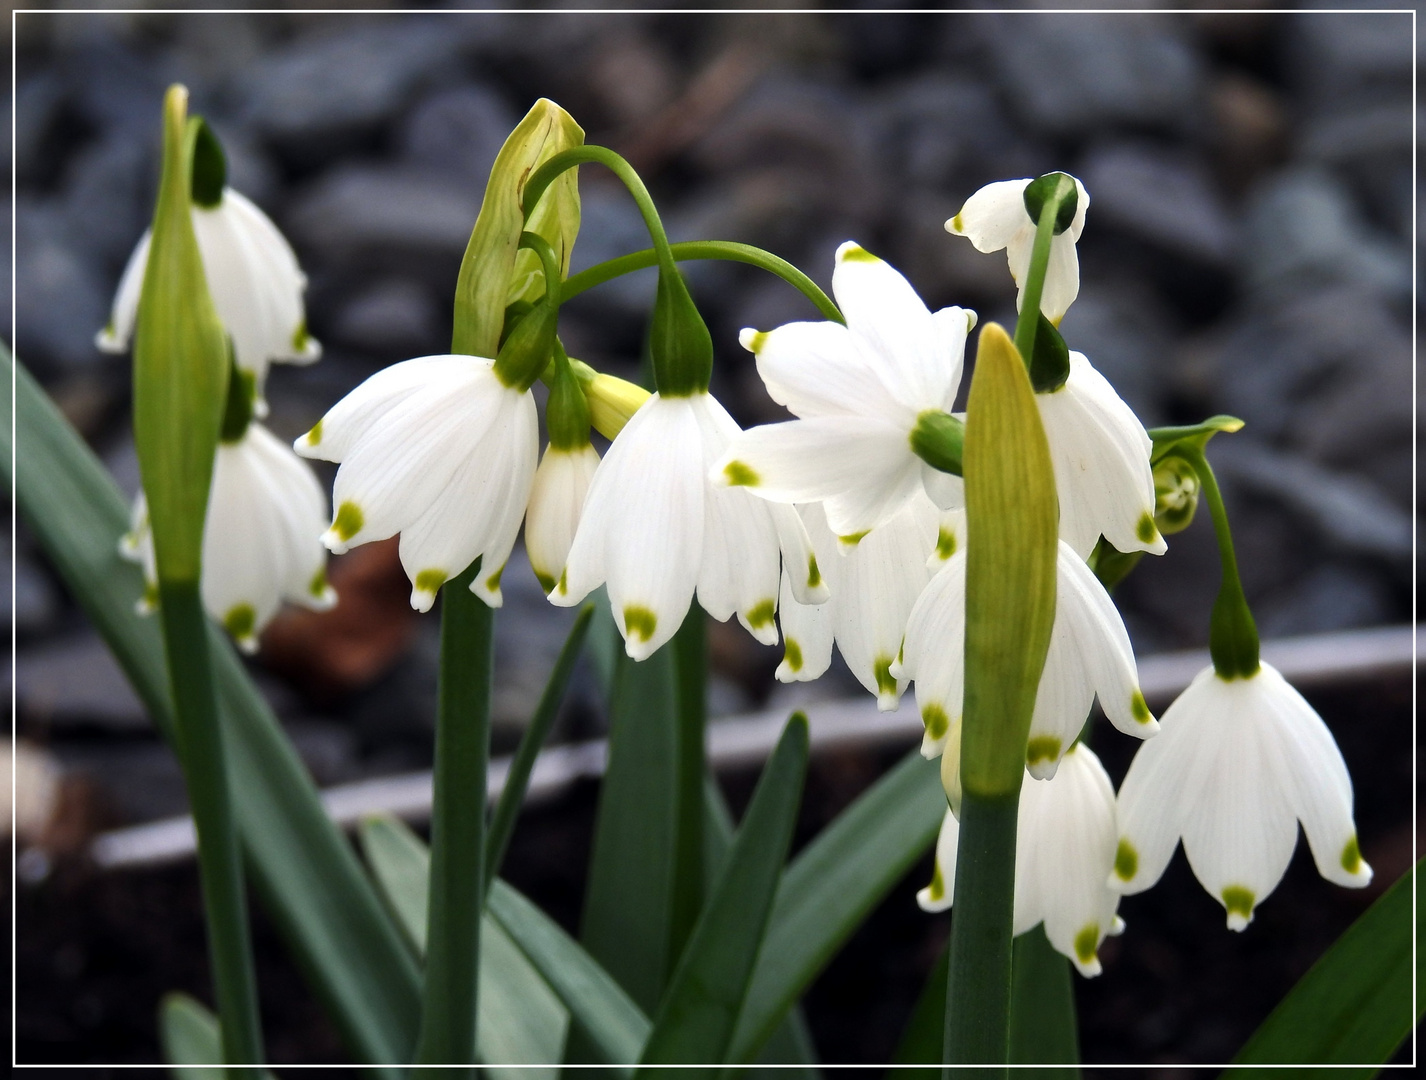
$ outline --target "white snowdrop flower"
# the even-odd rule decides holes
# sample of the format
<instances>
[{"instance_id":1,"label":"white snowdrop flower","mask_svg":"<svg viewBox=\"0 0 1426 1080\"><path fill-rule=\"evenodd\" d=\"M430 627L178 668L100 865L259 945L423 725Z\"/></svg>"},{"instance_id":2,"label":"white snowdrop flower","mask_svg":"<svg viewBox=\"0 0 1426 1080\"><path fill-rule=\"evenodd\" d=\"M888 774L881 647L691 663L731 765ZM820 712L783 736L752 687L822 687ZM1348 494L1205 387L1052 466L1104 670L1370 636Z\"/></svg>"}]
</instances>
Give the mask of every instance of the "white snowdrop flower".
<instances>
[{"instance_id":1,"label":"white snowdrop flower","mask_svg":"<svg viewBox=\"0 0 1426 1080\"><path fill-rule=\"evenodd\" d=\"M1061 767L1052 780L1038 781L1027 778L1022 785L1018 807L1013 931L1018 937L1043 922L1049 944L1072 961L1083 977L1094 977L1102 971L1097 951L1105 936L1122 932L1124 923L1117 915L1118 893L1105 884L1104 874L1114 861L1116 826L1114 789L1096 754L1078 743L1064 756ZM957 820L948 809L938 838L932 882L917 893L918 904L929 913L948 909L952 905L959 829Z\"/></svg>"},{"instance_id":2,"label":"white snowdrop flower","mask_svg":"<svg viewBox=\"0 0 1426 1080\"><path fill-rule=\"evenodd\" d=\"M552 444L547 447L535 474L525 517L525 545L532 568L544 591L548 593L555 588L559 574L565 565L575 535L589 487L601 460L593 446L586 442L581 448L565 449Z\"/></svg>"},{"instance_id":3,"label":"white snowdrop flower","mask_svg":"<svg viewBox=\"0 0 1426 1080\"><path fill-rule=\"evenodd\" d=\"M334 553L400 533L399 556L413 587L410 604L419 611L429 610L441 585L481 557L483 565L469 588L492 608L503 604L500 580L529 501L539 450L537 409L529 390L505 384L488 358L462 355L439 355L408 360L377 372L343 398L294 446L301 455L340 463L333 494L334 516L321 541Z\"/></svg>"},{"instance_id":4,"label":"white snowdrop flower","mask_svg":"<svg viewBox=\"0 0 1426 1080\"><path fill-rule=\"evenodd\" d=\"M1151 440L1137 417L1083 354L1071 351L1069 377L1057 391L1035 394L1054 469L1060 512L1060 536L1083 558L1087 558L1102 533L1117 550L1162 554L1167 548L1154 520L1155 496L1153 473L1150 462Z\"/></svg>"},{"instance_id":5,"label":"white snowdrop flower","mask_svg":"<svg viewBox=\"0 0 1426 1080\"><path fill-rule=\"evenodd\" d=\"M762 643L775 644L781 562L797 570L791 589L803 602L816 603L826 599L827 589L805 529L793 508L769 505L738 489L714 485L709 470L740 430L726 410L706 391L676 396L653 395L633 416L614 441L593 477L567 562L549 598L560 606L573 606L601 584L607 584L612 609L630 657L642 661L668 640L682 623L695 594L708 614L721 621L733 615Z\"/></svg>"},{"instance_id":6,"label":"white snowdrop flower","mask_svg":"<svg viewBox=\"0 0 1426 1080\"><path fill-rule=\"evenodd\" d=\"M1102 709L1117 729L1143 739L1159 730L1139 688L1136 663L1123 621L1104 588L1064 541L1060 541L1057 562L1057 602L1050 643L1036 697L1027 746L1027 768L1037 780L1052 777L1064 753L1073 744L1097 694ZM902 654L890 673L896 677L915 679L917 701L926 730L922 753L931 758L942 751L947 734L960 720L963 706L966 566L964 551L958 551L922 592L907 622Z\"/></svg>"},{"instance_id":7,"label":"white snowdrop flower","mask_svg":"<svg viewBox=\"0 0 1426 1080\"><path fill-rule=\"evenodd\" d=\"M909 614L932 572L928 564L936 559L940 513L925 495L919 494L889 520L866 534L853 546L842 545L830 529L820 504L799 507L832 596L824 603L810 608L798 604L788 582L783 588L781 615L786 654L776 676L785 682L815 679L828 668L833 639L852 673L869 692L877 696L881 711L895 710L908 682L891 675Z\"/></svg>"},{"instance_id":8,"label":"white snowdrop flower","mask_svg":"<svg viewBox=\"0 0 1426 1080\"><path fill-rule=\"evenodd\" d=\"M967 334L975 322L975 313L955 306L931 313L899 272L850 241L838 249L832 286L848 324L795 322L765 333L745 329L739 340L756 355L757 368L771 396L800 419L754 428L742 434L714 466L719 482L742 487L763 498L782 503L823 503L829 525L837 535L852 539L885 522L923 490L941 507L956 505L962 491L957 478L932 468L914 452L909 438L923 413L948 413L960 383Z\"/></svg>"},{"instance_id":9,"label":"white snowdrop flower","mask_svg":"<svg viewBox=\"0 0 1426 1080\"><path fill-rule=\"evenodd\" d=\"M1226 908L1228 928L1241 931L1252 921L1254 910L1277 886L1293 854L1300 820L1320 875L1342 886L1363 887L1371 881L1372 869L1361 857L1353 817L1352 782L1335 740L1320 716L1272 666L1263 662L1253 676L1226 680L1208 666L1164 713L1160 736L1140 747L1120 790L1119 839L1110 885L1124 893L1136 893L1151 887L1162 875L1180 838L1198 881Z\"/></svg>"},{"instance_id":10,"label":"white snowdrop flower","mask_svg":"<svg viewBox=\"0 0 1426 1080\"><path fill-rule=\"evenodd\" d=\"M255 653L261 632L286 600L320 611L335 605L336 595L325 579L326 552L317 538L326 519L327 503L312 469L266 429L254 421L236 441L220 443L216 454L203 536L201 595L206 612L228 630L241 650ZM157 602L157 578L145 499L141 493L134 506L132 531L121 540L120 552L143 567L147 589L139 610L152 611Z\"/></svg>"},{"instance_id":11,"label":"white snowdrop flower","mask_svg":"<svg viewBox=\"0 0 1426 1080\"><path fill-rule=\"evenodd\" d=\"M1026 178L993 183L982 188L969 198L958 214L944 224L949 233L969 238L978 251L989 253L1005 248L1011 273L1018 286L1017 310L1021 307L1033 249L1036 225L1025 205L1024 194L1032 179ZM1075 245L1083 230L1090 197L1079 180L1074 179L1078 199L1072 221L1065 230L1052 238L1040 309L1056 326L1077 296L1079 288L1079 268Z\"/></svg>"},{"instance_id":12,"label":"white snowdrop flower","mask_svg":"<svg viewBox=\"0 0 1426 1080\"><path fill-rule=\"evenodd\" d=\"M192 206L192 220L207 282L217 314L231 338L237 367L253 377L256 415L266 415L263 389L270 362L310 363L321 356L320 344L306 332L303 295L307 283L291 247L270 219L254 203L230 188L224 188L220 202L214 207ZM108 324L96 337L96 345L105 352L121 353L127 350L133 331L149 253L150 234L143 234L121 277Z\"/></svg>"}]
</instances>

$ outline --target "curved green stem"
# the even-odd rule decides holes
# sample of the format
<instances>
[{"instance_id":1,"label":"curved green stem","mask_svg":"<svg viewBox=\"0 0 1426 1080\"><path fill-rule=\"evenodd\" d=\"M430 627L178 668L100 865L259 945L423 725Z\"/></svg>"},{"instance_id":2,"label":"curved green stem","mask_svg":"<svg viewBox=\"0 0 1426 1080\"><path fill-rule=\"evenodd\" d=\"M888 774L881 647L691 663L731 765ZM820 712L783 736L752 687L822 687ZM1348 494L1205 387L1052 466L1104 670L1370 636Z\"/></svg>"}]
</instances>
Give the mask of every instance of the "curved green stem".
<instances>
[{"instance_id":1,"label":"curved green stem","mask_svg":"<svg viewBox=\"0 0 1426 1080\"><path fill-rule=\"evenodd\" d=\"M544 275L547 300L557 306L562 302L563 296L560 262L549 242L537 233L526 231L520 235L519 247L532 250L540 260Z\"/></svg>"},{"instance_id":2,"label":"curved green stem","mask_svg":"<svg viewBox=\"0 0 1426 1080\"><path fill-rule=\"evenodd\" d=\"M1186 461L1197 474L1203 495L1209 506L1220 556L1222 580L1212 613L1210 631L1210 653L1217 673L1224 679L1253 676L1259 668L1259 639L1240 579L1226 508L1214 474L1201 449L1189 443L1180 443L1170 452Z\"/></svg>"},{"instance_id":3,"label":"curved green stem","mask_svg":"<svg viewBox=\"0 0 1426 1080\"><path fill-rule=\"evenodd\" d=\"M1015 345L1027 367L1032 363L1041 307L1041 302L1052 243L1061 208L1067 198L1078 193L1073 181L1063 173L1052 175L1058 178L1053 190L1046 193L1037 224L1034 242L1014 338ZM1032 183L1031 188L1052 177L1048 175Z\"/></svg>"},{"instance_id":4,"label":"curved green stem","mask_svg":"<svg viewBox=\"0 0 1426 1080\"><path fill-rule=\"evenodd\" d=\"M671 244L670 251L677 261L724 260L756 266L778 276L806 296L829 320L844 324L846 320L835 304L809 277L788 261L752 245L728 241L696 241ZM564 283L562 295L566 300L588 289L623 275L658 265L658 254L653 248L605 261L571 276Z\"/></svg>"}]
</instances>

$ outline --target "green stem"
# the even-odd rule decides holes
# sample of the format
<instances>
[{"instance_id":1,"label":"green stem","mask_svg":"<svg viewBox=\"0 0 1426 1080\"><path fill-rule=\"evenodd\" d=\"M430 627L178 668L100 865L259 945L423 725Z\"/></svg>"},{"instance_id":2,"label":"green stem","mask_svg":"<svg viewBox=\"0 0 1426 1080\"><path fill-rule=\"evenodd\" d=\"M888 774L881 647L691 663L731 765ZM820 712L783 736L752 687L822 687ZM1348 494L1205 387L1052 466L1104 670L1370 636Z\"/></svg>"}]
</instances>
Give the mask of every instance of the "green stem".
<instances>
[{"instance_id":1,"label":"green stem","mask_svg":"<svg viewBox=\"0 0 1426 1080\"><path fill-rule=\"evenodd\" d=\"M212 682L207 627L197 582L159 581L161 621L178 731L178 743L197 835L198 858L217 1005L221 1023L223 1056L228 1064L257 1064L264 1058L240 856L228 789L223 740Z\"/></svg>"},{"instance_id":2,"label":"green stem","mask_svg":"<svg viewBox=\"0 0 1426 1080\"><path fill-rule=\"evenodd\" d=\"M1044 201L1037 225L1022 303L1014 334L1015 345L1026 365L1030 365L1033 357L1044 285L1056 222L1063 198L1067 192L1061 190ZM1071 185L1068 191L1075 191Z\"/></svg>"},{"instance_id":3,"label":"green stem","mask_svg":"<svg viewBox=\"0 0 1426 1080\"><path fill-rule=\"evenodd\" d=\"M671 971L676 966L701 911L703 892L706 708L706 631L704 611L695 603L674 637L678 734L677 745L678 811L669 953Z\"/></svg>"},{"instance_id":4,"label":"green stem","mask_svg":"<svg viewBox=\"0 0 1426 1080\"><path fill-rule=\"evenodd\" d=\"M581 609L567 637L529 725L524 733L509 770L486 837L485 890L487 894L500 869L524 796L534 764L556 718L595 609L591 604Z\"/></svg>"},{"instance_id":5,"label":"green stem","mask_svg":"<svg viewBox=\"0 0 1426 1080\"><path fill-rule=\"evenodd\" d=\"M1008 796L986 797L967 789L963 794L952 922L945 1028L946 1076L957 1073L1005 1077L1009 1053L1009 1024L1012 977L1012 924L1006 913L1013 910L1018 801L1018 791ZM952 1070L951 1065L1000 1065L998 1070Z\"/></svg>"},{"instance_id":6,"label":"green stem","mask_svg":"<svg viewBox=\"0 0 1426 1080\"><path fill-rule=\"evenodd\" d=\"M754 246L730 241L697 241L671 244L670 251L677 261L718 260L737 262L758 267L778 276L806 296L829 320L845 324L845 319L831 299L805 274L786 260ZM565 301L590 288L626 274L658 265L658 254L653 248L601 262L574 275L565 281L562 295Z\"/></svg>"},{"instance_id":7,"label":"green stem","mask_svg":"<svg viewBox=\"0 0 1426 1080\"><path fill-rule=\"evenodd\" d=\"M1214 474L1201 449L1192 443L1184 442L1176 445L1171 452L1188 462L1198 476L1202 494L1209 506L1220 556L1222 579L1211 617L1210 630L1210 653L1217 673L1224 679L1252 677L1259 669L1259 639L1240 579L1226 508Z\"/></svg>"},{"instance_id":8,"label":"green stem","mask_svg":"<svg viewBox=\"0 0 1426 1080\"><path fill-rule=\"evenodd\" d=\"M489 723L493 649L493 611L468 588L480 568L480 560L443 586L437 726L434 764L428 914L428 944L420 1030L415 1057L417 1064L471 1064L475 1063L478 970L484 870L486 781L489 751Z\"/></svg>"},{"instance_id":9,"label":"green stem","mask_svg":"<svg viewBox=\"0 0 1426 1080\"><path fill-rule=\"evenodd\" d=\"M548 241L536 233L525 231L520 236L519 247L532 250L540 260L545 280L546 298L557 306L562 302L561 273L559 260Z\"/></svg>"}]
</instances>

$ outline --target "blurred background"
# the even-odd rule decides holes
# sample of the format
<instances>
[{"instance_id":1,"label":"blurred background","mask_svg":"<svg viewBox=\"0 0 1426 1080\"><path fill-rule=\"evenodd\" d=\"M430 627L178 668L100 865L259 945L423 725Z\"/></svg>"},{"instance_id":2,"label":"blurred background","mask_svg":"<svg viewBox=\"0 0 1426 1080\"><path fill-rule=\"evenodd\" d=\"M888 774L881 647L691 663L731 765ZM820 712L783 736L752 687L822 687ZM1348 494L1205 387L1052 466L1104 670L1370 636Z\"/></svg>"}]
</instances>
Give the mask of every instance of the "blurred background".
<instances>
[{"instance_id":1,"label":"blurred background","mask_svg":"<svg viewBox=\"0 0 1426 1080\"><path fill-rule=\"evenodd\" d=\"M308 323L326 353L312 368L273 370L270 427L293 438L372 371L404 358L447 351L454 280L497 148L537 96L552 97L645 176L674 239L735 239L775 251L828 288L835 246L853 238L901 269L933 308L956 303L1008 324L1015 300L1003 253L984 256L942 226L982 184L1061 169L1079 176L1093 199L1079 249L1083 289L1061 328L1071 348L1085 352L1149 426L1232 412L1248 425L1213 442L1249 595L1265 639L1410 622L1415 395L1412 362L1414 206L1411 20L1357 12L844 14L20 14L14 23L14 349L131 494L137 490L126 363L92 347L122 269L153 208L161 92L181 80L227 147L230 183L263 206L290 238L309 277ZM13 539L20 822L18 996L20 1061L154 1061L153 1006L165 988L208 993L192 865L101 872L84 857L94 834L183 812L182 776L114 664L21 525ZM1370 899L1316 882L1300 851L1289 879L1246 936L1226 935L1218 906L1192 884L1180 857L1160 888L1124 906L1131 934L1106 947L1106 976L1079 986L1087 1061L1224 1061L1287 986ZM393 544L377 544L331 562L342 603L326 616L289 612L272 625L252 669L321 786L429 767L438 619L412 613ZM926 860L812 991L808 1011L826 1061L885 1061L946 929L911 901ZM1317 692L1357 779L1362 848L1386 886L1411 859L1410 673ZM780 418L736 332L817 315L788 285L750 268L691 263L687 272L718 349L713 390L744 426ZM1140 655L1205 645L1218 561L1206 520L1170 541L1170 555L1144 564L1115 594ZM571 615L548 606L517 551L499 620L496 752L508 752L532 709ZM517 838L511 877L573 927L596 788L589 781L530 814ZM813 687L779 688L770 678L780 656L735 627L713 626L712 712L720 716L862 693L840 665ZM571 355L633 378L654 282L647 272L597 288L565 307L560 330ZM333 1061L341 1048L263 922L258 927L274 1060ZM575 270L648 244L637 212L620 185L587 167ZM815 765L803 834L831 816L892 758L839 753ZM579 674L556 740L592 739L604 730L597 677ZM1101 751L1117 781L1133 748Z\"/></svg>"}]
</instances>

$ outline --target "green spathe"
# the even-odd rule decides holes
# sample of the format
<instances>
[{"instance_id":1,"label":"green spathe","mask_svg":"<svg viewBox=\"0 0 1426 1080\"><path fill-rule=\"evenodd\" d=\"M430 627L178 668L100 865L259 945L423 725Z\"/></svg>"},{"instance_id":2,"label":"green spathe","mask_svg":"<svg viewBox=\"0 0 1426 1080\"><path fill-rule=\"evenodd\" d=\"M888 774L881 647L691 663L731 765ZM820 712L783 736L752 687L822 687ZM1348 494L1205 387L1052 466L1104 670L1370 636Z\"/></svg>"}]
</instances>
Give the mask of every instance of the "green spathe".
<instances>
[{"instance_id":1,"label":"green spathe","mask_svg":"<svg viewBox=\"0 0 1426 1080\"><path fill-rule=\"evenodd\" d=\"M508 303L531 300L545 292L538 256L532 250L519 248L521 233L528 230L543 237L553 248L566 272L581 217L576 175L572 172L555 179L548 195L526 221L522 206L525 183L540 165L561 152L583 144L584 132L568 113L551 101L541 98L508 137L493 166L481 209L463 259L456 291L453 352L495 358Z\"/></svg>"},{"instance_id":2,"label":"green spathe","mask_svg":"<svg viewBox=\"0 0 1426 1080\"><path fill-rule=\"evenodd\" d=\"M169 90L164 101L163 166L149 256L137 315L134 349L134 429L143 485L148 501L159 581L197 581L200 573L202 535L215 452L228 389L228 341L210 298L191 219L190 185L194 145L201 122L186 118L187 91L176 85Z\"/></svg>"}]
</instances>

